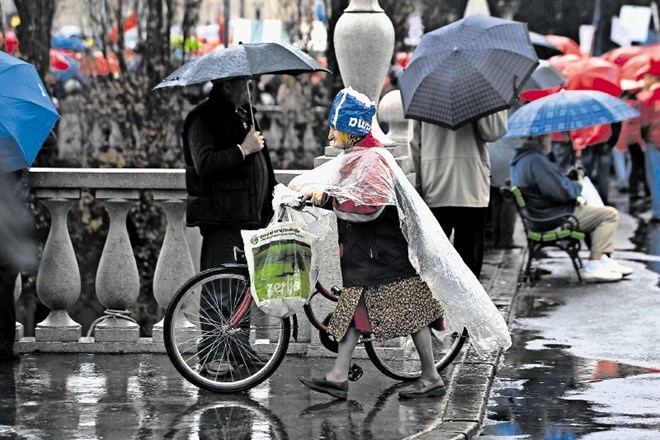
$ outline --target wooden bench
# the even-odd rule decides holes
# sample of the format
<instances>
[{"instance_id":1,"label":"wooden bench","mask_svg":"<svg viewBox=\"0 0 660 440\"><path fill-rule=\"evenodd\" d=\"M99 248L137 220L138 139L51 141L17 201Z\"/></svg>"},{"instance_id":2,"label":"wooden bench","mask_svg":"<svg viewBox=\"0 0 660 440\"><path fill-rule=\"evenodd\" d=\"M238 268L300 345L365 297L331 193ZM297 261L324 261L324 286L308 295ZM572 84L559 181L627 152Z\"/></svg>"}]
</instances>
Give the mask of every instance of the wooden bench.
<instances>
[{"instance_id":1,"label":"wooden bench","mask_svg":"<svg viewBox=\"0 0 660 440\"><path fill-rule=\"evenodd\" d=\"M527 241L528 256L524 271L524 281L531 284L533 280L531 270L533 261L541 249L548 247L559 248L568 254L575 270L579 281L582 282L580 271L582 264L579 254L581 243L587 235L579 229L579 221L571 214L567 214L543 219L535 218L529 215L521 190L517 186L512 187L503 187L502 192L505 196L509 196L514 198L524 229ZM549 224L555 224L561 219L561 226L547 230L543 228L538 229L538 225ZM532 228L534 224L537 229Z\"/></svg>"}]
</instances>

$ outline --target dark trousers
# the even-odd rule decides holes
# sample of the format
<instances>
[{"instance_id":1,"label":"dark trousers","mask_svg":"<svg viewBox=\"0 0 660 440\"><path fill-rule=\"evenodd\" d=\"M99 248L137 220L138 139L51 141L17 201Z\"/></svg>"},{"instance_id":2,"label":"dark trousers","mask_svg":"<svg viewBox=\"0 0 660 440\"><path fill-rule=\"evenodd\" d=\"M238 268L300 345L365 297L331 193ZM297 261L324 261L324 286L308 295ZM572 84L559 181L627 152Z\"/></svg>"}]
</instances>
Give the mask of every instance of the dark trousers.
<instances>
[{"instance_id":1,"label":"dark trousers","mask_svg":"<svg viewBox=\"0 0 660 440\"><path fill-rule=\"evenodd\" d=\"M479 279L483 261L486 217L488 208L446 207L430 208L446 235L450 237L453 231L454 236L453 241L453 245L465 263Z\"/></svg>"},{"instance_id":2,"label":"dark trousers","mask_svg":"<svg viewBox=\"0 0 660 440\"><path fill-rule=\"evenodd\" d=\"M515 202L513 198L503 196L499 188L491 187L488 211L490 222L491 237L493 246L497 248L508 248L514 245L513 238L515 222L517 217L517 210Z\"/></svg>"},{"instance_id":3,"label":"dark trousers","mask_svg":"<svg viewBox=\"0 0 660 440\"><path fill-rule=\"evenodd\" d=\"M227 294L228 288L228 281L219 280L202 290L200 297L200 313L203 318L201 324L202 332L206 335L213 335L218 323L225 322L232 314L240 304L244 297L240 294L233 297ZM217 267L227 263L235 263L234 247L244 250L240 229L234 228L203 228L201 232L203 237L201 253L200 270L204 270ZM206 337L198 344L198 353L204 363L216 359L230 360L235 358L229 353L223 353L215 351L221 347L213 346L216 338ZM244 330L235 334L234 343L249 344L249 330L250 318L249 313L240 326ZM216 296L215 292L224 292L221 297Z\"/></svg>"},{"instance_id":4,"label":"dark trousers","mask_svg":"<svg viewBox=\"0 0 660 440\"><path fill-rule=\"evenodd\" d=\"M637 143L628 146L631 159L631 172L629 178L629 190L631 196L648 196L650 192L647 182L645 172L645 153L639 144ZM650 146L646 145L648 149Z\"/></svg>"},{"instance_id":5,"label":"dark trousers","mask_svg":"<svg viewBox=\"0 0 660 440\"><path fill-rule=\"evenodd\" d=\"M609 184L612 161L611 148L609 144L604 143L589 145L582 150L581 161L585 169L585 175L589 177L596 188L603 202L607 205L609 201L608 195L609 193Z\"/></svg>"},{"instance_id":6,"label":"dark trousers","mask_svg":"<svg viewBox=\"0 0 660 440\"><path fill-rule=\"evenodd\" d=\"M0 265L0 360L13 358L14 354L13 350L15 337L16 321L14 291L16 279L18 272L4 265Z\"/></svg>"}]
</instances>

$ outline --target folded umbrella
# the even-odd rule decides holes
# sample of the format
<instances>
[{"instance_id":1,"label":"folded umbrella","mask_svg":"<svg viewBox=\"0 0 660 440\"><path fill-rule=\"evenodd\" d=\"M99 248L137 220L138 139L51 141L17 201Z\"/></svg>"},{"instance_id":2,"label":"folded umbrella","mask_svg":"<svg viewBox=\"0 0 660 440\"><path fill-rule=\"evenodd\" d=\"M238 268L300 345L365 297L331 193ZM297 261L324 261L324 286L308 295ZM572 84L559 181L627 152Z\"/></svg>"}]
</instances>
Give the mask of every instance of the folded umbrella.
<instances>
[{"instance_id":1,"label":"folded umbrella","mask_svg":"<svg viewBox=\"0 0 660 440\"><path fill-rule=\"evenodd\" d=\"M59 116L34 66L19 59L0 51L0 107L2 111L0 115L0 172L5 173L31 166L35 158Z\"/></svg>"},{"instance_id":2,"label":"folded umbrella","mask_svg":"<svg viewBox=\"0 0 660 440\"><path fill-rule=\"evenodd\" d=\"M471 15L424 35L399 80L405 117L428 122L454 129L500 110L510 108L517 98L518 94L538 63L538 59L530 40L527 26L523 23L482 15Z\"/></svg>"},{"instance_id":3,"label":"folded umbrella","mask_svg":"<svg viewBox=\"0 0 660 440\"><path fill-rule=\"evenodd\" d=\"M563 90L557 93L539 99L522 106L508 119L508 131L505 137L524 137L577 129L596 125L616 122L639 116L639 112L620 99L603 92L582 90Z\"/></svg>"}]
</instances>

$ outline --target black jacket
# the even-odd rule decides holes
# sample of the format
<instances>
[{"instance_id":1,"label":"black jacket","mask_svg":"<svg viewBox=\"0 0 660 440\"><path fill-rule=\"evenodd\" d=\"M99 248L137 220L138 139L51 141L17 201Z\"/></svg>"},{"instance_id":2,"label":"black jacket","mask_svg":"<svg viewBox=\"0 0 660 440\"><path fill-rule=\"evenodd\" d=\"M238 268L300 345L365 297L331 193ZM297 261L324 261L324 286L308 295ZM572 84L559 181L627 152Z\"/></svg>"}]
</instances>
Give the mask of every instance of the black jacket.
<instances>
[{"instance_id":1,"label":"black jacket","mask_svg":"<svg viewBox=\"0 0 660 440\"><path fill-rule=\"evenodd\" d=\"M401 230L396 206L386 206L376 219L365 222L355 222L344 220L338 218L338 239L341 253L340 262L342 273L342 279L344 287L359 286L371 286L389 283L414 276L417 274L410 262L408 254L408 244Z\"/></svg>"},{"instance_id":2,"label":"black jacket","mask_svg":"<svg viewBox=\"0 0 660 440\"><path fill-rule=\"evenodd\" d=\"M190 112L185 121L182 135L188 197L187 202L187 226L218 227L239 227L243 229L253 229L265 226L272 215L271 201L275 178L267 146L257 153L249 155L244 159L237 145L242 143L253 124L249 115L241 117L233 104L224 99L217 89L213 89L208 99L203 102Z\"/></svg>"}]
</instances>

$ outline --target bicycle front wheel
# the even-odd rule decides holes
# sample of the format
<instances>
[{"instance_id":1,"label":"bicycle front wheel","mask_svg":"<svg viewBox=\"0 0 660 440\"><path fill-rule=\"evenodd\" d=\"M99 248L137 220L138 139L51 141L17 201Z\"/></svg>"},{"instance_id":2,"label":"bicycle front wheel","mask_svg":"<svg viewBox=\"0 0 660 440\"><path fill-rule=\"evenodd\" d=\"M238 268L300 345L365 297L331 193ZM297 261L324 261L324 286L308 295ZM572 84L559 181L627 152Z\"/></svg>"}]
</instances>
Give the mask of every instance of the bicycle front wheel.
<instances>
[{"instance_id":1,"label":"bicycle front wheel","mask_svg":"<svg viewBox=\"0 0 660 440\"><path fill-rule=\"evenodd\" d=\"M285 356L289 342L291 329L289 318L277 318L266 315L253 304L249 288L249 275L247 270L239 267L221 267L204 271L191 278L176 293L166 313L164 321L164 342L170 360L182 376L198 387L221 393L239 392L253 387L267 379L277 368Z\"/></svg>"},{"instance_id":2,"label":"bicycle front wheel","mask_svg":"<svg viewBox=\"0 0 660 440\"><path fill-rule=\"evenodd\" d=\"M371 339L365 341L365 349L372 363L384 374L394 379L402 381L411 381L421 378L421 364L411 336L395 338L382 342ZM467 336L467 329L460 334L456 333L439 332L431 329L431 334L434 358L438 373L448 366L456 357L460 351Z\"/></svg>"}]
</instances>

